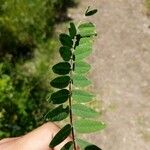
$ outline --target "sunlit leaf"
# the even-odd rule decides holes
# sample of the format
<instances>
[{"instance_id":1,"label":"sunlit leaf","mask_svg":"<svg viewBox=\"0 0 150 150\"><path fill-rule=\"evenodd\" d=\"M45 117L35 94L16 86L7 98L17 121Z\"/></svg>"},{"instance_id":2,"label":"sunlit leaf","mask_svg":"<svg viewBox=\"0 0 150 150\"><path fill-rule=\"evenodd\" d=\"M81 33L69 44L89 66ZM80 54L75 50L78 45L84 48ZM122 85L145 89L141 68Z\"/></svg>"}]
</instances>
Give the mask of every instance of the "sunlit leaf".
<instances>
[{"instance_id":1,"label":"sunlit leaf","mask_svg":"<svg viewBox=\"0 0 150 150\"><path fill-rule=\"evenodd\" d=\"M91 43L82 43L84 44L79 44L79 46L77 46L75 50L76 60L84 59L85 58L91 54L92 52L92 47Z\"/></svg>"},{"instance_id":2,"label":"sunlit leaf","mask_svg":"<svg viewBox=\"0 0 150 150\"><path fill-rule=\"evenodd\" d=\"M62 142L70 135L71 131L72 128L70 124L68 124L62 128L55 136L52 140L49 145L49 147L53 148Z\"/></svg>"},{"instance_id":3,"label":"sunlit leaf","mask_svg":"<svg viewBox=\"0 0 150 150\"><path fill-rule=\"evenodd\" d=\"M61 104L67 101L69 97L70 93L67 89L64 89L60 90L56 92L51 95L50 100L51 100L53 104Z\"/></svg>"},{"instance_id":4,"label":"sunlit leaf","mask_svg":"<svg viewBox=\"0 0 150 150\"><path fill-rule=\"evenodd\" d=\"M52 67L53 72L60 75L64 75L68 74L71 70L71 67L70 63L66 62L61 62L57 64Z\"/></svg>"},{"instance_id":5,"label":"sunlit leaf","mask_svg":"<svg viewBox=\"0 0 150 150\"><path fill-rule=\"evenodd\" d=\"M81 24L78 28L79 29L79 33L81 36L82 37L87 37L96 35L96 31L95 26L93 23L89 22L90 23L85 23Z\"/></svg>"},{"instance_id":6,"label":"sunlit leaf","mask_svg":"<svg viewBox=\"0 0 150 150\"><path fill-rule=\"evenodd\" d=\"M73 42L70 36L66 34L60 34L59 38L61 42L61 43L63 46L72 47L73 43Z\"/></svg>"},{"instance_id":7,"label":"sunlit leaf","mask_svg":"<svg viewBox=\"0 0 150 150\"><path fill-rule=\"evenodd\" d=\"M72 94L73 100L74 100L78 102L83 103L90 102L94 96L88 92L80 90L73 90L73 96Z\"/></svg>"},{"instance_id":8,"label":"sunlit leaf","mask_svg":"<svg viewBox=\"0 0 150 150\"><path fill-rule=\"evenodd\" d=\"M55 87L56 88L61 88L59 89L67 87L69 85L70 81L70 77L68 76L59 76L61 77L57 77L50 82L51 86Z\"/></svg>"},{"instance_id":9,"label":"sunlit leaf","mask_svg":"<svg viewBox=\"0 0 150 150\"><path fill-rule=\"evenodd\" d=\"M82 75L77 75L79 74L73 76L73 85L77 87L85 87L91 84L91 81L89 80L84 76Z\"/></svg>"},{"instance_id":10,"label":"sunlit leaf","mask_svg":"<svg viewBox=\"0 0 150 150\"><path fill-rule=\"evenodd\" d=\"M49 111L45 116L46 119L53 122L54 121L60 121L68 117L69 113L69 106L68 106L65 108L63 108L63 105L61 105L57 107L52 110Z\"/></svg>"},{"instance_id":11,"label":"sunlit leaf","mask_svg":"<svg viewBox=\"0 0 150 150\"><path fill-rule=\"evenodd\" d=\"M82 74L88 73L91 67L88 63L81 61L78 62L78 60L75 64L75 73Z\"/></svg>"},{"instance_id":12,"label":"sunlit leaf","mask_svg":"<svg viewBox=\"0 0 150 150\"><path fill-rule=\"evenodd\" d=\"M74 114L81 117L86 118L86 117L89 118L97 117L99 114L99 113L92 109L82 104L73 104L72 107L73 114Z\"/></svg>"},{"instance_id":13,"label":"sunlit leaf","mask_svg":"<svg viewBox=\"0 0 150 150\"><path fill-rule=\"evenodd\" d=\"M71 59L72 53L71 49L68 47L63 46L63 48L62 46L59 50L60 54L64 61L69 61Z\"/></svg>"},{"instance_id":14,"label":"sunlit leaf","mask_svg":"<svg viewBox=\"0 0 150 150\"><path fill-rule=\"evenodd\" d=\"M80 149L83 150L88 146L92 144L84 140L77 138L76 141L78 146L79 144Z\"/></svg>"},{"instance_id":15,"label":"sunlit leaf","mask_svg":"<svg viewBox=\"0 0 150 150\"><path fill-rule=\"evenodd\" d=\"M89 44L92 48L93 38L91 37L84 37L80 39L79 44L82 45Z\"/></svg>"},{"instance_id":16,"label":"sunlit leaf","mask_svg":"<svg viewBox=\"0 0 150 150\"><path fill-rule=\"evenodd\" d=\"M71 38L73 39L76 35L77 31L74 23L71 22L70 24L69 33Z\"/></svg>"},{"instance_id":17,"label":"sunlit leaf","mask_svg":"<svg viewBox=\"0 0 150 150\"><path fill-rule=\"evenodd\" d=\"M77 132L82 133L89 133L103 130L106 126L105 124L99 121L90 120L84 119L79 119L81 120L76 120L74 123L74 127Z\"/></svg>"}]
</instances>

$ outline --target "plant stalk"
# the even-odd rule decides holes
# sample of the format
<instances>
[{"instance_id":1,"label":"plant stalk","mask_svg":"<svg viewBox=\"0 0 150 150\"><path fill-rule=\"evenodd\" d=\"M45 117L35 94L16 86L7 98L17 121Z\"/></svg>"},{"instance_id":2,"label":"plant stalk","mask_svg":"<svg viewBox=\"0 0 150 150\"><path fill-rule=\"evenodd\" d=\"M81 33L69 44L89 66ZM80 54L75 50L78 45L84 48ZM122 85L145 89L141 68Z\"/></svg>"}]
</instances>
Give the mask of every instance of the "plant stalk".
<instances>
[{"instance_id":1,"label":"plant stalk","mask_svg":"<svg viewBox=\"0 0 150 150\"><path fill-rule=\"evenodd\" d=\"M70 123L72 127L72 133L71 131L73 142L73 144L74 150L77 150L76 146L75 135L73 125L73 120L72 105L72 80L73 66L74 61L73 60L74 49L76 41L76 36L73 41L73 44L72 57L70 61L71 67L70 76L71 80L69 86L70 95L69 98L69 103L70 113L69 111L70 119Z\"/></svg>"},{"instance_id":2,"label":"plant stalk","mask_svg":"<svg viewBox=\"0 0 150 150\"><path fill-rule=\"evenodd\" d=\"M78 150L76 148L75 135L73 126L73 122L72 111L72 100L71 95L70 93L69 100L69 104L70 110L69 114L70 118L70 123L72 127L72 128L71 132L73 141L74 150ZM72 82L71 84L72 80L69 85L69 90L71 94L72 92Z\"/></svg>"}]
</instances>

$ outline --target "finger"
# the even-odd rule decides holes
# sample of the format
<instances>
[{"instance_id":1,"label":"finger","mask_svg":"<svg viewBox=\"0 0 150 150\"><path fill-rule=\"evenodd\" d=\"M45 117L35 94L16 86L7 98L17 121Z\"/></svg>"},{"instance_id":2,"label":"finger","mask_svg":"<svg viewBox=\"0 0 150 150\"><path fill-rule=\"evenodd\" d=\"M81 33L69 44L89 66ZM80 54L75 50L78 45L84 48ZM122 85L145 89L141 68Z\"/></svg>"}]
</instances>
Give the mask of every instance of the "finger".
<instances>
[{"instance_id":1,"label":"finger","mask_svg":"<svg viewBox=\"0 0 150 150\"><path fill-rule=\"evenodd\" d=\"M12 141L17 139L21 137L15 137L13 138L7 138L0 140L0 144L4 144L3 143Z\"/></svg>"},{"instance_id":2,"label":"finger","mask_svg":"<svg viewBox=\"0 0 150 150\"><path fill-rule=\"evenodd\" d=\"M26 145L24 149L22 150L29 150L27 149L34 150L51 150L53 149L49 148L49 144L53 138L60 130L60 128L55 124L50 122L48 123L47 123L38 128L26 135L21 139L20 140L22 144L23 142L25 146ZM54 150L59 150L68 142L72 140L70 137L69 137L64 140L64 141L54 148Z\"/></svg>"},{"instance_id":3,"label":"finger","mask_svg":"<svg viewBox=\"0 0 150 150\"><path fill-rule=\"evenodd\" d=\"M49 122L50 123L46 123L38 128L29 133L23 137L19 140L20 145L22 145L23 149L24 150L51 150L53 149L49 148L49 144L53 137L53 135L57 133L60 129L58 126L53 123Z\"/></svg>"}]
</instances>

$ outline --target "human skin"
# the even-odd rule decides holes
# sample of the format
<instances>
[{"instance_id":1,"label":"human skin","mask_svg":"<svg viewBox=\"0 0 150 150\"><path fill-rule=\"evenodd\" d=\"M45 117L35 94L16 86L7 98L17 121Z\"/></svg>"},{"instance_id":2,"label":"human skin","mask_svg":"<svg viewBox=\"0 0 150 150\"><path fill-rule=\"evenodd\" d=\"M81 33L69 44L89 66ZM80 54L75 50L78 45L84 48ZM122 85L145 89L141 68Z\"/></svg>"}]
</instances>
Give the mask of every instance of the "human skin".
<instances>
[{"instance_id":1,"label":"human skin","mask_svg":"<svg viewBox=\"0 0 150 150\"><path fill-rule=\"evenodd\" d=\"M72 140L71 137L66 138L65 140L53 149L49 148L49 146L48 146L50 142L55 135L60 129L56 124L49 122L50 123L45 123L45 124L41 126L29 133L23 136L14 138L9 138L1 140L0 141L0 150L60 150L63 146L63 145Z\"/></svg>"}]
</instances>

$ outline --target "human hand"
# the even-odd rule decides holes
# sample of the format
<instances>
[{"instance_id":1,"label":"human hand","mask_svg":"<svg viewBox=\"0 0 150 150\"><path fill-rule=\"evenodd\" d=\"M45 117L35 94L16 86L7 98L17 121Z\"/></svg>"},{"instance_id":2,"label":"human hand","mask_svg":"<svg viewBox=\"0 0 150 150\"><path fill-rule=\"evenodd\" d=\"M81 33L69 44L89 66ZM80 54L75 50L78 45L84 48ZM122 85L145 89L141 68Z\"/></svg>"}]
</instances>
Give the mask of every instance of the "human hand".
<instances>
[{"instance_id":1,"label":"human hand","mask_svg":"<svg viewBox=\"0 0 150 150\"><path fill-rule=\"evenodd\" d=\"M56 124L49 122L50 123L46 123L38 128L27 134L23 136L14 138L10 138L4 139L0 141L0 150L51 150L53 149L49 148L49 144L50 142L60 129ZM61 143L52 150L59 150L68 142L72 140L69 136L67 139L66 139Z\"/></svg>"}]
</instances>

